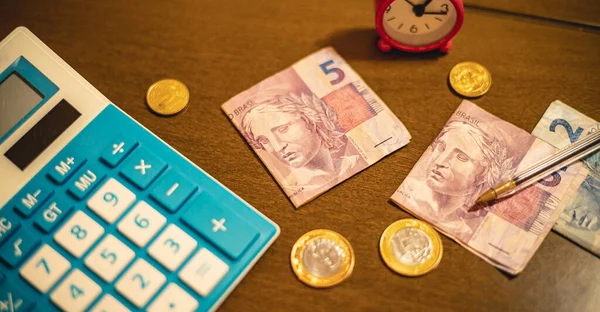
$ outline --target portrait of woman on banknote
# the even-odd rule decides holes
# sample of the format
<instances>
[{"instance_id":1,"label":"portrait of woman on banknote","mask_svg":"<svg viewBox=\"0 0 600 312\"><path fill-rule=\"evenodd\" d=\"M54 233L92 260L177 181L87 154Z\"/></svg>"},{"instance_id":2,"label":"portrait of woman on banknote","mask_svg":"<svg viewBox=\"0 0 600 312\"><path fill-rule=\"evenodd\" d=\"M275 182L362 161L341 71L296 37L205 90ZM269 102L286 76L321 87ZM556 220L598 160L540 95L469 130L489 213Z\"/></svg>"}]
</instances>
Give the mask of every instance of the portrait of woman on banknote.
<instances>
[{"instance_id":1,"label":"portrait of woman on banknote","mask_svg":"<svg viewBox=\"0 0 600 312\"><path fill-rule=\"evenodd\" d=\"M357 152L348 142L343 132L338 129L336 112L320 99L312 94L300 93L284 93L255 101L252 108L248 110L242 118L241 127L247 140L254 149L267 151L282 165L287 169L288 173L284 175L281 185L288 192L313 190L327 188L363 169L366 165Z\"/></svg>"},{"instance_id":2,"label":"portrait of woman on banknote","mask_svg":"<svg viewBox=\"0 0 600 312\"><path fill-rule=\"evenodd\" d=\"M428 158L420 160L423 164L425 172L413 177L409 176L403 184L403 192L410 194L415 207L419 207L419 212L431 220L437 221L440 226L446 229L450 229L453 234L466 240L473 232L487 212L485 209L474 212L468 212L469 208L473 206L477 197L483 192L496 184L515 170L517 165L511 157L506 143L503 138L486 132L472 123L458 120L448 122L430 146L430 152Z\"/></svg>"}]
</instances>

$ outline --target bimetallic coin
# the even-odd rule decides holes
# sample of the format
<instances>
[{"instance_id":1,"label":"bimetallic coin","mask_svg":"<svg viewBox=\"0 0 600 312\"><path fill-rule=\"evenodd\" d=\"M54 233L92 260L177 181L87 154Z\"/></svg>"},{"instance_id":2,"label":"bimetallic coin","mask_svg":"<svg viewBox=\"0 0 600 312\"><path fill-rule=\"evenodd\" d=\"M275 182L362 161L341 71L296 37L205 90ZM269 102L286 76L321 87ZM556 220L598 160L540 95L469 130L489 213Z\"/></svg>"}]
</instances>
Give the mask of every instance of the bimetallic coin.
<instances>
[{"instance_id":1,"label":"bimetallic coin","mask_svg":"<svg viewBox=\"0 0 600 312\"><path fill-rule=\"evenodd\" d=\"M466 97L478 97L483 95L489 91L492 81L490 73L480 64L473 62L460 62L451 69L449 76L450 86L458 93Z\"/></svg>"},{"instance_id":2,"label":"bimetallic coin","mask_svg":"<svg viewBox=\"0 0 600 312\"><path fill-rule=\"evenodd\" d=\"M148 90L146 96L147 103L151 110L160 115L168 116L176 114L183 110L187 105L189 101L189 91L185 84L175 79L164 79L152 84Z\"/></svg>"},{"instance_id":3,"label":"bimetallic coin","mask_svg":"<svg viewBox=\"0 0 600 312\"><path fill-rule=\"evenodd\" d=\"M383 233L380 240L380 252L383 259L387 266L394 271L400 274L408 276L417 276L425 274L436 268L441 260L443 251L441 239L438 233L429 225L419 220L413 219L403 219L390 224Z\"/></svg>"},{"instance_id":4,"label":"bimetallic coin","mask_svg":"<svg viewBox=\"0 0 600 312\"><path fill-rule=\"evenodd\" d=\"M330 230L318 229L309 232L300 237L294 245L292 249L290 258L293 271L300 280L306 284L313 287L320 288L330 287L338 284L347 279L352 273L355 261L355 256L352 248L349 242L342 236L336 232Z\"/></svg>"}]
</instances>

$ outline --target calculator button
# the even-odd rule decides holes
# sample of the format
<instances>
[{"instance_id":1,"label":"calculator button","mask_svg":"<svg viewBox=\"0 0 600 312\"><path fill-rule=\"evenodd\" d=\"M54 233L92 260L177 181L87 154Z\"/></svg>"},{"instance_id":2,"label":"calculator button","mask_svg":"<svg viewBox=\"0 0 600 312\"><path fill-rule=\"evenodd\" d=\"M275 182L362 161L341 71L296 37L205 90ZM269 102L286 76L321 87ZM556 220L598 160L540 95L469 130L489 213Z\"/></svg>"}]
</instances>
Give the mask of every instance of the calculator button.
<instances>
[{"instance_id":1,"label":"calculator button","mask_svg":"<svg viewBox=\"0 0 600 312\"><path fill-rule=\"evenodd\" d=\"M48 245L43 245L25 264L21 269L20 274L23 278L42 293L46 293L71 267L70 262Z\"/></svg>"},{"instance_id":2,"label":"calculator button","mask_svg":"<svg viewBox=\"0 0 600 312\"><path fill-rule=\"evenodd\" d=\"M188 263L179 273L179 278L196 292L200 295L206 297L225 275L229 270L228 265L208 250L206 248L202 248Z\"/></svg>"},{"instance_id":3,"label":"calculator button","mask_svg":"<svg viewBox=\"0 0 600 312\"><path fill-rule=\"evenodd\" d=\"M101 155L101 160L109 166L113 168L119 165L120 162L137 146L137 142L129 138L124 137L123 135L119 135L118 137L112 140L110 145L106 147Z\"/></svg>"},{"instance_id":4,"label":"calculator button","mask_svg":"<svg viewBox=\"0 0 600 312\"><path fill-rule=\"evenodd\" d=\"M119 223L117 227L119 231L133 242L140 247L144 247L155 235L163 226L166 222L166 218L144 201L139 201L134 207Z\"/></svg>"},{"instance_id":5,"label":"calculator button","mask_svg":"<svg viewBox=\"0 0 600 312\"><path fill-rule=\"evenodd\" d=\"M49 163L50 170L48 172L48 176L55 182L60 185L64 184L64 182L68 180L73 173L79 169L79 167L85 163L86 159L77 154L70 151L61 153L53 162Z\"/></svg>"},{"instance_id":6,"label":"calculator button","mask_svg":"<svg viewBox=\"0 0 600 312\"><path fill-rule=\"evenodd\" d=\"M39 237L33 234L29 229L25 228L21 228L8 240L0 250L0 257L11 267L15 267L38 245L40 241Z\"/></svg>"},{"instance_id":7,"label":"calculator button","mask_svg":"<svg viewBox=\"0 0 600 312\"><path fill-rule=\"evenodd\" d=\"M54 240L66 250L78 259L93 245L96 240L102 236L104 232L104 228L83 212L78 210L63 226L54 236Z\"/></svg>"},{"instance_id":8,"label":"calculator button","mask_svg":"<svg viewBox=\"0 0 600 312\"><path fill-rule=\"evenodd\" d=\"M173 311L182 312L189 312L196 311L198 306L198 302L190 295L186 292L180 287L173 283L170 283L158 296L148 308L146 312L169 312Z\"/></svg>"},{"instance_id":9,"label":"calculator button","mask_svg":"<svg viewBox=\"0 0 600 312\"><path fill-rule=\"evenodd\" d=\"M132 261L135 256L135 253L123 243L113 235L108 234L85 259L85 265L105 281L111 283L122 270Z\"/></svg>"},{"instance_id":10,"label":"calculator button","mask_svg":"<svg viewBox=\"0 0 600 312\"><path fill-rule=\"evenodd\" d=\"M170 224L152 244L148 249L149 255L170 271L175 271L192 252L197 247L198 243L189 235L174 224Z\"/></svg>"},{"instance_id":11,"label":"calculator button","mask_svg":"<svg viewBox=\"0 0 600 312\"><path fill-rule=\"evenodd\" d=\"M191 182L180 174L172 170L161 177L150 193L150 196L158 202L170 212L176 212L195 190L196 186Z\"/></svg>"},{"instance_id":12,"label":"calculator button","mask_svg":"<svg viewBox=\"0 0 600 312\"><path fill-rule=\"evenodd\" d=\"M0 210L0 246L4 240L5 240L12 234L20 227L20 224L14 216L10 216L6 214L3 210Z\"/></svg>"},{"instance_id":13,"label":"calculator button","mask_svg":"<svg viewBox=\"0 0 600 312\"><path fill-rule=\"evenodd\" d=\"M27 192L22 193L16 197L17 201L15 209L22 215L27 218L33 214L54 192L54 191L47 187L44 187L40 185L34 185L31 187L27 185Z\"/></svg>"},{"instance_id":14,"label":"calculator button","mask_svg":"<svg viewBox=\"0 0 600 312\"><path fill-rule=\"evenodd\" d=\"M158 176L166 166L166 163L145 148L139 148L137 153L130 158L128 162L123 165L121 172L121 174L134 184L141 189L146 189Z\"/></svg>"},{"instance_id":15,"label":"calculator button","mask_svg":"<svg viewBox=\"0 0 600 312\"><path fill-rule=\"evenodd\" d=\"M118 281L115 286L118 292L121 294L137 307L141 309L160 288L165 283L166 279L164 275L143 259L137 259L136 261L122 277Z\"/></svg>"},{"instance_id":16,"label":"calculator button","mask_svg":"<svg viewBox=\"0 0 600 312\"><path fill-rule=\"evenodd\" d=\"M48 233L52 231L69 213L73 209L73 205L64 197L58 196L51 199L46 206L36 218L35 223L44 233Z\"/></svg>"},{"instance_id":17,"label":"calculator button","mask_svg":"<svg viewBox=\"0 0 600 312\"><path fill-rule=\"evenodd\" d=\"M212 242L220 249L233 259L237 259L244 251L255 239L258 235L258 231L234 213L226 209L220 207L218 203L205 193L201 193L201 195L182 216L182 221L187 225Z\"/></svg>"},{"instance_id":18,"label":"calculator button","mask_svg":"<svg viewBox=\"0 0 600 312\"><path fill-rule=\"evenodd\" d=\"M72 181L68 185L68 189L69 193L79 200L83 199L92 189L96 187L106 174L102 167L97 165L93 165L88 163L82 170L77 173Z\"/></svg>"},{"instance_id":19,"label":"calculator button","mask_svg":"<svg viewBox=\"0 0 600 312\"><path fill-rule=\"evenodd\" d=\"M89 312L130 312L130 310L125 307L122 303L109 294L105 294L101 299Z\"/></svg>"},{"instance_id":20,"label":"calculator button","mask_svg":"<svg viewBox=\"0 0 600 312\"><path fill-rule=\"evenodd\" d=\"M25 296L9 282L0 285L0 311L15 312L26 312L32 309L36 302Z\"/></svg>"},{"instance_id":21,"label":"calculator button","mask_svg":"<svg viewBox=\"0 0 600 312\"><path fill-rule=\"evenodd\" d=\"M119 182L113 178L110 178L90 199L87 204L89 208L107 222L111 224L135 201L136 197L137 196Z\"/></svg>"},{"instance_id":22,"label":"calculator button","mask_svg":"<svg viewBox=\"0 0 600 312\"><path fill-rule=\"evenodd\" d=\"M59 307L65 311L74 312L84 311L101 293L102 291L101 287L90 278L78 269L74 269L52 293L50 297L52 301Z\"/></svg>"}]
</instances>

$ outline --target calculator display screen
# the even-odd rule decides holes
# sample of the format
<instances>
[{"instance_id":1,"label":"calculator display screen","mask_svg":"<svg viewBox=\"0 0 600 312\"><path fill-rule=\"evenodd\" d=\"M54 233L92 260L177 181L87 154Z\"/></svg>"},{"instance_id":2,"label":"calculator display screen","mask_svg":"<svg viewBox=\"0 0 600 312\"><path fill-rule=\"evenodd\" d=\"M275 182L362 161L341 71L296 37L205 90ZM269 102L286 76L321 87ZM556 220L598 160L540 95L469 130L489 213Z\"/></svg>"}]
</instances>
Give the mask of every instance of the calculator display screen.
<instances>
[{"instance_id":1,"label":"calculator display screen","mask_svg":"<svg viewBox=\"0 0 600 312\"><path fill-rule=\"evenodd\" d=\"M43 98L41 94L31 86L17 74L13 73L0 83L0 138L10 131L14 126L34 108L37 104L41 102Z\"/></svg>"}]
</instances>

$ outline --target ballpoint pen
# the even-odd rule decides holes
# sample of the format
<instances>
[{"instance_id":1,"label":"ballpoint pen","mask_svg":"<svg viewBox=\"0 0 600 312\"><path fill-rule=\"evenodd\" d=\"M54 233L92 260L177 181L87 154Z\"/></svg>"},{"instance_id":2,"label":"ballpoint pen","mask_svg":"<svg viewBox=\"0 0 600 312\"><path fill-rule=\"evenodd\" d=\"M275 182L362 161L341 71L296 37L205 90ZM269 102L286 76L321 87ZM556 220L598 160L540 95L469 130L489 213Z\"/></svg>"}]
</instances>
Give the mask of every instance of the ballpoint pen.
<instances>
[{"instance_id":1,"label":"ballpoint pen","mask_svg":"<svg viewBox=\"0 0 600 312\"><path fill-rule=\"evenodd\" d=\"M501 182L487 191L476 200L477 205L468 210L471 212L476 211L485 207L483 204L511 195L539 181L559 169L600 150L600 131L597 131L576 142L559 150L517 173L509 180Z\"/></svg>"}]
</instances>

